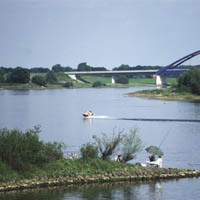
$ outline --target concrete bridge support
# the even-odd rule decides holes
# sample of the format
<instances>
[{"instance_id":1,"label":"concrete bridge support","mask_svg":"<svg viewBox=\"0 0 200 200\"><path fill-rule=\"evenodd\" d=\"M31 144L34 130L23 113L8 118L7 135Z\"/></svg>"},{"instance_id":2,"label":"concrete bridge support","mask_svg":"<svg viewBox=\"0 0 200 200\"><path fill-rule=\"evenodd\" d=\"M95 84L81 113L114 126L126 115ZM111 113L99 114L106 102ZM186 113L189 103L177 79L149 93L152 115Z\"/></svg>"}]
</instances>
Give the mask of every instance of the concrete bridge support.
<instances>
[{"instance_id":1,"label":"concrete bridge support","mask_svg":"<svg viewBox=\"0 0 200 200\"><path fill-rule=\"evenodd\" d=\"M114 84L115 84L115 76L112 76L111 79L111 83Z\"/></svg>"},{"instance_id":2,"label":"concrete bridge support","mask_svg":"<svg viewBox=\"0 0 200 200\"><path fill-rule=\"evenodd\" d=\"M167 80L166 76L156 75L156 85L158 86L162 86L167 85Z\"/></svg>"},{"instance_id":3,"label":"concrete bridge support","mask_svg":"<svg viewBox=\"0 0 200 200\"><path fill-rule=\"evenodd\" d=\"M75 74L69 74L71 75L68 74L69 77L73 80L77 81L77 78Z\"/></svg>"}]
</instances>

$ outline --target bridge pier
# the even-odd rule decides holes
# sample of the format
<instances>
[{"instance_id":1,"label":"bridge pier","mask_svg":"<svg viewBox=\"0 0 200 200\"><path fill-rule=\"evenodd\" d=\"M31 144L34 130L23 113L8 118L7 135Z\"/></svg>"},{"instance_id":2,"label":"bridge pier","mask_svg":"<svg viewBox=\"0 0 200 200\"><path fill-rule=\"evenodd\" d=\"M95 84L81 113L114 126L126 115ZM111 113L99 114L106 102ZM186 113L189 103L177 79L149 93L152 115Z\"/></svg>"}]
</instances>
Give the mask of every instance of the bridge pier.
<instances>
[{"instance_id":1,"label":"bridge pier","mask_svg":"<svg viewBox=\"0 0 200 200\"><path fill-rule=\"evenodd\" d=\"M77 81L77 78L75 74L68 74L69 77L73 80Z\"/></svg>"},{"instance_id":2,"label":"bridge pier","mask_svg":"<svg viewBox=\"0 0 200 200\"><path fill-rule=\"evenodd\" d=\"M114 84L115 84L115 76L112 76L111 79L111 83Z\"/></svg>"},{"instance_id":3,"label":"bridge pier","mask_svg":"<svg viewBox=\"0 0 200 200\"><path fill-rule=\"evenodd\" d=\"M167 85L167 80L166 76L156 75L156 85L158 86L162 86Z\"/></svg>"}]
</instances>

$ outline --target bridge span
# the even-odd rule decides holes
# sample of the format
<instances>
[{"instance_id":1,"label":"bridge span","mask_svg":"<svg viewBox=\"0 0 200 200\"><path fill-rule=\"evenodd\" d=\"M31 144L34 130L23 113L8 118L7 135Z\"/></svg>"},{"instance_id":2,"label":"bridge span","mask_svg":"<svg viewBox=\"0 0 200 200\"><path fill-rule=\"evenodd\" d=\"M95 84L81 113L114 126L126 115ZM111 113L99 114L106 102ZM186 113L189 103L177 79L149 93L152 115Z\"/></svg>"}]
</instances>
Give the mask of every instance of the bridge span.
<instances>
[{"instance_id":1,"label":"bridge span","mask_svg":"<svg viewBox=\"0 0 200 200\"><path fill-rule=\"evenodd\" d=\"M160 86L168 84L167 83L167 77L165 77L169 74L180 74L185 72L186 71L188 70L184 69L177 69L178 66L190 59L198 55L200 55L200 50L198 50L176 61L167 66L162 68L159 70L133 70L115 71L79 71L65 72L69 77L75 80L77 80L77 75L111 75L112 83L115 83L115 76L121 74L130 74L143 73L147 73L154 74L154 75L156 78L156 85Z\"/></svg>"},{"instance_id":2,"label":"bridge span","mask_svg":"<svg viewBox=\"0 0 200 200\"><path fill-rule=\"evenodd\" d=\"M121 74L127 74L125 75L129 74L142 73L149 73L153 74L158 71L156 70L125 70L121 71L81 71L65 72L65 74L66 74L71 78L75 80L77 80L77 75L105 75L111 75L111 81L114 85L115 81L115 76Z\"/></svg>"},{"instance_id":3,"label":"bridge span","mask_svg":"<svg viewBox=\"0 0 200 200\"><path fill-rule=\"evenodd\" d=\"M115 76L121 74L126 74L124 75L130 74L134 74L145 73L150 74L154 74L159 70L127 70L113 71L109 70L111 71L77 71L65 72L65 74L67 74L71 79L76 80L77 80L77 76L84 75L111 75L111 81L114 85L115 81ZM181 69L178 69L174 70L178 72ZM172 70L168 70L166 71L170 71Z\"/></svg>"}]
</instances>

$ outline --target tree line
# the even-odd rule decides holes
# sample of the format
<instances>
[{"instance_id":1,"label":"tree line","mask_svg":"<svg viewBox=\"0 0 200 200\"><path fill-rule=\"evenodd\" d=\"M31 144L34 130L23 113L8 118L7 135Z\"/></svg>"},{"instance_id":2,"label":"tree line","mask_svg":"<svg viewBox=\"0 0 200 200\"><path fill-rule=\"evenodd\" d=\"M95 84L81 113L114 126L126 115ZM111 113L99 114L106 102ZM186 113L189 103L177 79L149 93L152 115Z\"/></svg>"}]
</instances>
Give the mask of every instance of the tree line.
<instances>
[{"instance_id":1,"label":"tree line","mask_svg":"<svg viewBox=\"0 0 200 200\"><path fill-rule=\"evenodd\" d=\"M191 68L190 70L185 73L180 75L178 78L177 84L176 88L177 88L179 92L187 92L192 93L198 95L200 95L200 68Z\"/></svg>"},{"instance_id":2,"label":"tree line","mask_svg":"<svg viewBox=\"0 0 200 200\"><path fill-rule=\"evenodd\" d=\"M87 62L83 62L79 64L78 65L76 69L75 69L69 66L66 67L61 65L62 64L56 64L51 67L51 69L43 67L41 67L27 68L19 66L15 68L18 68L20 67L25 69L30 73L47 73L50 71L56 72L60 72L79 71L105 71L109 70L105 67L93 67L87 64ZM122 64L118 67L115 67L111 70L115 71L124 70L158 70L162 68L164 66L146 66L140 65L134 66L130 66L127 64ZM1 72L8 73L12 72L16 69L14 68L1 66L0 69ZM200 68L200 65L182 65L178 67L181 69L188 69L192 67L195 68Z\"/></svg>"},{"instance_id":3,"label":"tree line","mask_svg":"<svg viewBox=\"0 0 200 200\"><path fill-rule=\"evenodd\" d=\"M59 64L53 65L51 69L47 68L37 67L28 69L28 68L19 67L13 68L0 67L0 83L29 83L30 81L31 80L32 82L41 86L45 86L48 83L54 83L57 81L55 73L73 71L107 71L107 68L103 67L93 67L89 65L85 62L78 64L77 69L74 69L70 67L69 66L65 67ZM116 67L112 69L113 71L124 70L158 70L162 67L160 66L142 66L140 65L133 67L123 64L118 67ZM140 73L138 74L127 75L126 78L152 78L153 73L151 74ZM190 66L183 65L178 68L184 69L193 68L200 68L200 65ZM45 74L44 76L40 75L35 75L32 79L32 81L30 78L30 74L32 73L41 73ZM123 76L123 83L125 79Z\"/></svg>"},{"instance_id":4,"label":"tree line","mask_svg":"<svg viewBox=\"0 0 200 200\"><path fill-rule=\"evenodd\" d=\"M46 74L44 75L37 75L33 76L32 81L31 79L30 70L25 68L19 67L15 67L17 68L12 68L12 70L8 69L9 70L4 70L4 68L0 68L0 83L20 83L25 84L30 82L31 81L36 84L41 86L45 86L48 83L52 83L50 84L57 82L57 79L55 73L52 71L48 70Z\"/></svg>"}]
</instances>

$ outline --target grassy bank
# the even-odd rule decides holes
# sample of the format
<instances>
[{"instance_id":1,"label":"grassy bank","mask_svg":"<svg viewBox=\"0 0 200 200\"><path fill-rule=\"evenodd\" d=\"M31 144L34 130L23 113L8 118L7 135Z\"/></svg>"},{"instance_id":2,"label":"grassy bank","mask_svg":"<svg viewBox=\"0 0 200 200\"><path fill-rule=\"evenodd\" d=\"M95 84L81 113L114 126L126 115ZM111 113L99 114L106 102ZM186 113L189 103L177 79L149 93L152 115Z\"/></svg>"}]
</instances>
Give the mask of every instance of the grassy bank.
<instances>
[{"instance_id":1,"label":"grassy bank","mask_svg":"<svg viewBox=\"0 0 200 200\"><path fill-rule=\"evenodd\" d=\"M41 168L36 170L31 174L27 178L19 174L17 178L10 176L10 180L5 181L0 183L0 191L20 190L23 189L43 187L66 185L78 184L89 183L117 182L122 181L141 181L158 180L179 178L194 177L200 177L200 171L191 170L187 170L160 168L156 168L142 167L136 164L135 165L122 163L118 163L113 161L107 161L99 159L86 161L81 159L71 160L64 158L50 163Z\"/></svg>"},{"instance_id":2,"label":"grassy bank","mask_svg":"<svg viewBox=\"0 0 200 200\"><path fill-rule=\"evenodd\" d=\"M56 73L57 82L53 84L49 84L49 83L44 87L40 87L40 86L30 82L25 84L9 83L0 83L0 89L43 89L66 88L64 85L69 82L73 83L73 87L71 88L87 88L92 87L93 83L97 82L98 81L105 85L104 87L128 87L147 86L154 86L155 84L155 79L136 78L132 79L134 78L129 79L129 83L127 84L112 84L111 81L111 77L97 76L80 76L82 77L79 77L89 83L84 83L80 81L77 81L73 80L63 73ZM37 75L42 76L46 76L45 72L40 74L31 74L31 78Z\"/></svg>"},{"instance_id":3,"label":"grassy bank","mask_svg":"<svg viewBox=\"0 0 200 200\"><path fill-rule=\"evenodd\" d=\"M82 158L80 158L73 160L65 157L62 150L64 146L59 143L46 143L40 140L38 135L40 131L39 127L35 127L24 132L15 129L11 130L5 129L0 129L0 191L6 191L42 187L88 183L116 182L121 181L138 181L157 180L177 178L194 177L200 176L200 171L194 170L175 169L142 167L140 164L131 164L123 162L116 162L109 159L104 160L98 156L92 159L88 156L94 156L93 152L94 148L89 145L90 148L85 148ZM83 155L88 155L85 158Z\"/></svg>"},{"instance_id":4,"label":"grassy bank","mask_svg":"<svg viewBox=\"0 0 200 200\"><path fill-rule=\"evenodd\" d=\"M146 98L162 100L179 101L199 102L200 102L200 96L198 95L193 94L186 92L182 92L173 87L171 88L160 89L152 90L145 90L139 91L132 93L127 94L130 96L132 96Z\"/></svg>"},{"instance_id":5,"label":"grassy bank","mask_svg":"<svg viewBox=\"0 0 200 200\"><path fill-rule=\"evenodd\" d=\"M82 78L88 82L92 83L91 84L91 86L94 82L99 81L104 84L108 87L129 87L146 86L151 86L155 85L155 79L151 78L153 79L139 78L131 78L129 79L129 83L127 84L112 84L111 81L111 77L97 76L82 76Z\"/></svg>"}]
</instances>

